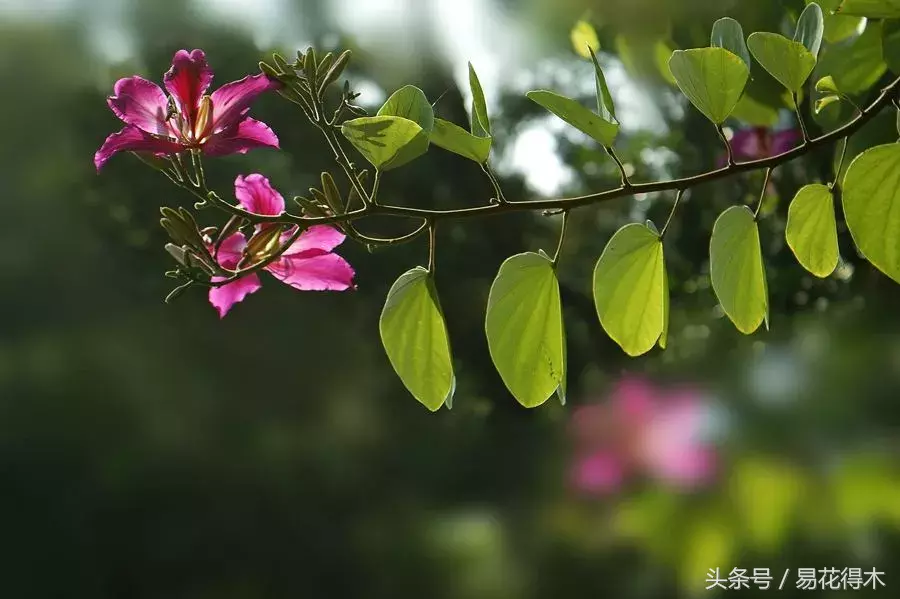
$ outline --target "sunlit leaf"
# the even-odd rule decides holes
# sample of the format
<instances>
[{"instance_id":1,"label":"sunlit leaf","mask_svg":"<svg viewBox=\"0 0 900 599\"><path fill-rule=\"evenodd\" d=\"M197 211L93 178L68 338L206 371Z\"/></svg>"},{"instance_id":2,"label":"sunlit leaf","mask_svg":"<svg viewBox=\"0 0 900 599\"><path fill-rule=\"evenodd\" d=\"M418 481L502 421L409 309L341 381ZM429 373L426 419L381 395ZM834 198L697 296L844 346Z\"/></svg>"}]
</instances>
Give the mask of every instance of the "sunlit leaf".
<instances>
[{"instance_id":1,"label":"sunlit leaf","mask_svg":"<svg viewBox=\"0 0 900 599\"><path fill-rule=\"evenodd\" d=\"M871 148L855 158L848 169L844 179L842 199L846 223L858 248L870 263L900 284L900 243L897 233L900 229L900 144L892 143Z\"/></svg>"},{"instance_id":2,"label":"sunlit leaf","mask_svg":"<svg viewBox=\"0 0 900 599\"><path fill-rule=\"evenodd\" d=\"M751 334L767 319L768 307L768 297L758 229L753 213L745 206L733 206L721 214L714 225L710 243L710 273L713 289L725 313L742 333Z\"/></svg>"},{"instance_id":3,"label":"sunlit leaf","mask_svg":"<svg viewBox=\"0 0 900 599\"><path fill-rule=\"evenodd\" d=\"M393 116L405 118L418 124L424 131L429 132L433 129L434 117L433 109L423 91L416 87L409 85L398 90L390 96L378 112L376 116Z\"/></svg>"},{"instance_id":4,"label":"sunlit leaf","mask_svg":"<svg viewBox=\"0 0 900 599\"><path fill-rule=\"evenodd\" d=\"M362 117L345 122L341 128L342 133L350 142L377 169L384 171L401 166L422 155L427 151L429 143L429 134L417 123L405 118L394 116L377 116L373 117Z\"/></svg>"},{"instance_id":5,"label":"sunlit leaf","mask_svg":"<svg viewBox=\"0 0 900 599\"><path fill-rule=\"evenodd\" d=\"M863 21L861 17L838 14L832 14L838 7L841 3L841 0L815 0L821 6L824 13L824 37L826 41L833 44L844 40L855 34ZM805 0L808 5L814 0Z\"/></svg>"},{"instance_id":6,"label":"sunlit leaf","mask_svg":"<svg viewBox=\"0 0 900 599\"><path fill-rule=\"evenodd\" d=\"M805 186L798 191L789 208L786 230L786 240L793 253L804 268L816 276L822 278L829 276L837 266L839 253L833 196L829 187L821 184L811 184Z\"/></svg>"},{"instance_id":7,"label":"sunlit leaf","mask_svg":"<svg viewBox=\"0 0 900 599\"><path fill-rule=\"evenodd\" d=\"M859 37L841 44L831 45L823 53L817 73L822 76L831 75L838 88L845 94L855 94L864 92L876 84L888 68L884 60L882 41L882 22L869 22L864 32Z\"/></svg>"},{"instance_id":8,"label":"sunlit leaf","mask_svg":"<svg viewBox=\"0 0 900 599\"><path fill-rule=\"evenodd\" d=\"M492 144L492 138L475 136L457 125L441 119L435 119L430 138L432 143L442 148L479 163L487 163Z\"/></svg>"},{"instance_id":9,"label":"sunlit leaf","mask_svg":"<svg viewBox=\"0 0 900 599\"><path fill-rule=\"evenodd\" d=\"M751 68L751 61L749 51L748 51L742 28L739 22L731 18L726 17L718 20L713 24L710 47L715 47L722 48L729 51L742 59L748 68Z\"/></svg>"},{"instance_id":10,"label":"sunlit leaf","mask_svg":"<svg viewBox=\"0 0 900 599\"><path fill-rule=\"evenodd\" d=\"M900 18L900 0L844 0L838 8L838 12L845 15L851 15L865 17L872 19L887 19Z\"/></svg>"},{"instance_id":11,"label":"sunlit leaf","mask_svg":"<svg viewBox=\"0 0 900 599\"><path fill-rule=\"evenodd\" d=\"M559 287L552 262L543 255L528 252L511 257L503 263L490 290L485 327L491 358L508 389L522 405L529 408L539 406L555 393L559 393L562 400L565 396L566 359L564 327L562 317Z\"/></svg>"},{"instance_id":12,"label":"sunlit leaf","mask_svg":"<svg viewBox=\"0 0 900 599\"><path fill-rule=\"evenodd\" d=\"M751 70L751 78L748 82L744 93L734 110L731 116L752 125L758 126L773 127L779 122L780 110L786 108L792 108L793 104L790 93L758 64L754 64Z\"/></svg>"},{"instance_id":13,"label":"sunlit leaf","mask_svg":"<svg viewBox=\"0 0 900 599\"><path fill-rule=\"evenodd\" d=\"M642 355L651 349L658 342L665 346L663 334L667 327L667 315L668 293L662 242L659 235L644 225L633 223L624 226L613 235L597 263L593 274L593 291L595 304L601 324L609 336L630 356Z\"/></svg>"},{"instance_id":14,"label":"sunlit leaf","mask_svg":"<svg viewBox=\"0 0 900 599\"><path fill-rule=\"evenodd\" d=\"M618 125L607 121L582 105L577 101L547 90L528 91L527 97L544 108L605 146L611 146L616 138L619 129Z\"/></svg>"},{"instance_id":15,"label":"sunlit leaf","mask_svg":"<svg viewBox=\"0 0 900 599\"><path fill-rule=\"evenodd\" d=\"M591 52L599 51L600 45L596 31L590 22L584 19L577 21L570 34L570 38L574 51L580 56L584 58L591 58Z\"/></svg>"},{"instance_id":16,"label":"sunlit leaf","mask_svg":"<svg viewBox=\"0 0 900 599\"><path fill-rule=\"evenodd\" d=\"M595 54L591 52L591 57L595 70L595 84L598 106L598 113L601 118L608 123L618 125L618 121L615 115L615 108L613 99L610 93L603 73Z\"/></svg>"},{"instance_id":17,"label":"sunlit leaf","mask_svg":"<svg viewBox=\"0 0 900 599\"><path fill-rule=\"evenodd\" d=\"M892 72L896 74L900 74L900 21L888 21L883 24L882 41L882 47L883 59Z\"/></svg>"},{"instance_id":18,"label":"sunlit leaf","mask_svg":"<svg viewBox=\"0 0 900 599\"><path fill-rule=\"evenodd\" d=\"M817 82L815 86L815 91L822 93L829 93L836 94L840 93L834 80L831 75L820 78Z\"/></svg>"},{"instance_id":19,"label":"sunlit leaf","mask_svg":"<svg viewBox=\"0 0 900 599\"><path fill-rule=\"evenodd\" d=\"M491 136L491 127L488 115L485 97L478 77L473 65L469 62L469 79L471 91L473 96L472 118L472 133L479 137L487 137Z\"/></svg>"},{"instance_id":20,"label":"sunlit leaf","mask_svg":"<svg viewBox=\"0 0 900 599\"><path fill-rule=\"evenodd\" d=\"M426 269L418 267L403 274L390 289L381 315L379 328L382 341L392 366L410 393L431 411L436 411L445 403L450 403L455 385L448 334L432 277Z\"/></svg>"},{"instance_id":21,"label":"sunlit leaf","mask_svg":"<svg viewBox=\"0 0 900 599\"><path fill-rule=\"evenodd\" d=\"M696 108L714 123L720 125L732 112L741 96L749 75L749 69L739 57L722 48L701 48L703 49L678 50L673 53L669 61L669 68L680 89Z\"/></svg>"},{"instance_id":22,"label":"sunlit leaf","mask_svg":"<svg viewBox=\"0 0 900 599\"><path fill-rule=\"evenodd\" d=\"M795 92L799 91L812 72L816 64L816 57L802 44L775 33L759 32L749 35L748 44L750 51L756 60L776 79L790 91Z\"/></svg>"},{"instance_id":23,"label":"sunlit leaf","mask_svg":"<svg viewBox=\"0 0 900 599\"><path fill-rule=\"evenodd\" d=\"M821 8L816 2L807 4L798 21L794 37L794 41L801 43L814 57L817 57L820 49L824 33L824 16Z\"/></svg>"}]
</instances>

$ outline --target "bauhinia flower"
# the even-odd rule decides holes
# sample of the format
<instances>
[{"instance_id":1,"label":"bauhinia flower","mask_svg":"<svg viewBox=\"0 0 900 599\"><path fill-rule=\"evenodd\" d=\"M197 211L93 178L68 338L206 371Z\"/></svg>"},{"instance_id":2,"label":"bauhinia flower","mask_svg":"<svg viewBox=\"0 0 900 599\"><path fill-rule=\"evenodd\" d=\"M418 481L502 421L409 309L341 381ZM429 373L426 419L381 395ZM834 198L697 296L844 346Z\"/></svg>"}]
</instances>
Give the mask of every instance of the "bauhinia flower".
<instances>
[{"instance_id":1,"label":"bauhinia flower","mask_svg":"<svg viewBox=\"0 0 900 599\"><path fill-rule=\"evenodd\" d=\"M667 484L689 489L709 481L715 470L715 455L713 447L705 437L704 429L711 411L703 402L700 394L690 388L663 390L640 378L625 377L617 384L607 403L584 406L574 412L572 421L576 452L571 474L574 487L579 491L590 494L607 494L618 490L631 474L640 473Z\"/></svg>"},{"instance_id":2,"label":"bauhinia flower","mask_svg":"<svg viewBox=\"0 0 900 599\"><path fill-rule=\"evenodd\" d=\"M766 158L784 153L797 145L801 138L801 132L796 129L788 129L780 131L773 131L765 127L752 127L736 131L730 141L733 155L736 161L748 161ZM724 153L719 160L720 167L725 165L726 159Z\"/></svg>"},{"instance_id":3,"label":"bauhinia flower","mask_svg":"<svg viewBox=\"0 0 900 599\"><path fill-rule=\"evenodd\" d=\"M344 234L331 226L317 225L304 230L280 257L264 268L276 278L298 290L305 291L344 291L353 288L354 270L342 257L331 252L346 239ZM272 187L267 179L258 173L245 176L238 176L235 182L235 195L243 209L259 215L278 215L284 212L285 204L283 197ZM233 282L209 289L209 301L218 310L220 317L224 317L233 305L262 287L257 273L251 273ZM217 252L214 247L210 250L224 269L235 270L245 260L248 241L242 233L235 233L223 240ZM297 232L296 227L281 234L281 243L287 243ZM212 282L220 282L226 279L214 277ZM263 231L267 225L261 225L256 232ZM249 266L246 262L242 267Z\"/></svg>"},{"instance_id":4,"label":"bauhinia flower","mask_svg":"<svg viewBox=\"0 0 900 599\"><path fill-rule=\"evenodd\" d=\"M98 171L116 152L127 151L148 152L157 155L169 155L192 149L199 149L211 156L244 153L253 148L268 147L278 148L278 138L268 126L247 116L251 103L262 93L276 88L281 84L263 74L253 75L222 86L211 94L206 94L214 76L202 50L179 50L174 56L171 68L163 77L168 97L159 86L138 76L121 79L114 85L114 95L108 98L109 107L126 125L122 130L109 136L95 155L94 161Z\"/></svg>"}]
</instances>

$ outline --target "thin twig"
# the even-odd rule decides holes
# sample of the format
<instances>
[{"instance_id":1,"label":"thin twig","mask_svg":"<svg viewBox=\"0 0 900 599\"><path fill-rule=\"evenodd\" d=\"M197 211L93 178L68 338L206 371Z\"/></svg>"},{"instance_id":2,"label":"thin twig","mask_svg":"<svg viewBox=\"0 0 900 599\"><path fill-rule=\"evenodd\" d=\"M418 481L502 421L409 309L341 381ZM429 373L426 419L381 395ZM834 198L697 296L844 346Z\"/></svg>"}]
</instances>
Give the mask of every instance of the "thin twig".
<instances>
[{"instance_id":1,"label":"thin twig","mask_svg":"<svg viewBox=\"0 0 900 599\"><path fill-rule=\"evenodd\" d=\"M795 91L792 95L795 111L801 130L803 138L804 144L810 143L810 138L806 124L803 116L801 107L798 101L798 96Z\"/></svg>"},{"instance_id":2,"label":"thin twig","mask_svg":"<svg viewBox=\"0 0 900 599\"><path fill-rule=\"evenodd\" d=\"M659 234L660 239L662 239L666 233L672 221L677 208L684 193L685 189L679 189L676 194L675 200L672 207L669 215L662 229Z\"/></svg>"},{"instance_id":3,"label":"thin twig","mask_svg":"<svg viewBox=\"0 0 900 599\"><path fill-rule=\"evenodd\" d=\"M769 167L766 171L764 181L756 209L754 213L754 220L757 220L761 210L772 171L773 171L774 167Z\"/></svg>"},{"instance_id":4,"label":"thin twig","mask_svg":"<svg viewBox=\"0 0 900 599\"><path fill-rule=\"evenodd\" d=\"M729 167L735 166L735 162L731 145L725 134L723 129L721 125L717 125L717 132L720 138L725 146L727 154L727 163Z\"/></svg>"},{"instance_id":5,"label":"thin twig","mask_svg":"<svg viewBox=\"0 0 900 599\"><path fill-rule=\"evenodd\" d=\"M630 188L631 185L624 165L617 155L612 147L608 146L604 146L604 148L607 153L615 162L620 172L621 180L621 187L625 189Z\"/></svg>"},{"instance_id":6,"label":"thin twig","mask_svg":"<svg viewBox=\"0 0 900 599\"><path fill-rule=\"evenodd\" d=\"M552 262L554 269L558 264L559 259L564 242L567 230L567 226L570 212L566 211L563 214L562 226L561 227L558 244Z\"/></svg>"}]
</instances>

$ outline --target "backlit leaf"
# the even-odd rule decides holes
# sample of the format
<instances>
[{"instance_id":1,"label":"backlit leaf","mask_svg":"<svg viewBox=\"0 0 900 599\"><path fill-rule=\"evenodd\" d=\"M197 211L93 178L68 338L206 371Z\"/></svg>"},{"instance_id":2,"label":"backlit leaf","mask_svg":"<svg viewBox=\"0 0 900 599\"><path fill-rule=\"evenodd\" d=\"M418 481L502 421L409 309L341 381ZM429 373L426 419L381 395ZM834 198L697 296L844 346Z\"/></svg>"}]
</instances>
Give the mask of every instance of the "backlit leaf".
<instances>
[{"instance_id":1,"label":"backlit leaf","mask_svg":"<svg viewBox=\"0 0 900 599\"><path fill-rule=\"evenodd\" d=\"M733 206L721 214L714 225L710 243L710 273L713 289L724 311L740 332L751 335L768 317L768 297L757 223L752 212L745 206Z\"/></svg>"},{"instance_id":2,"label":"backlit leaf","mask_svg":"<svg viewBox=\"0 0 900 599\"><path fill-rule=\"evenodd\" d=\"M615 115L615 108L613 100L608 88L604 75L595 54L591 52L591 57L595 70L595 83L598 106L598 113L607 123L619 125Z\"/></svg>"},{"instance_id":3,"label":"backlit leaf","mask_svg":"<svg viewBox=\"0 0 900 599\"><path fill-rule=\"evenodd\" d=\"M871 19L885 19L900 18L900 0L843 0L838 10L839 14L867 17Z\"/></svg>"},{"instance_id":4,"label":"backlit leaf","mask_svg":"<svg viewBox=\"0 0 900 599\"><path fill-rule=\"evenodd\" d=\"M472 64L469 62L469 79L471 91L473 96L472 121L472 133L479 137L487 137L491 136L491 127L486 104L484 93L476 72Z\"/></svg>"},{"instance_id":5,"label":"backlit leaf","mask_svg":"<svg viewBox=\"0 0 900 599\"><path fill-rule=\"evenodd\" d=\"M882 41L882 47L883 59L892 72L896 74L900 74L900 21L888 21L883 24Z\"/></svg>"},{"instance_id":6,"label":"backlit leaf","mask_svg":"<svg viewBox=\"0 0 900 599\"><path fill-rule=\"evenodd\" d=\"M816 0L821 7L824 13L824 37L826 41L833 44L844 40L854 35L858 31L863 19L857 16L848 16L841 14L832 14L838 7L841 3L841 0ZM805 0L808 5L814 0Z\"/></svg>"},{"instance_id":7,"label":"backlit leaf","mask_svg":"<svg viewBox=\"0 0 900 599\"><path fill-rule=\"evenodd\" d=\"M417 267L403 274L390 289L381 315L379 328L382 341L392 366L410 393L431 411L436 411L445 403L451 403L455 384L448 334L431 274L425 268Z\"/></svg>"},{"instance_id":8,"label":"backlit leaf","mask_svg":"<svg viewBox=\"0 0 900 599\"><path fill-rule=\"evenodd\" d=\"M824 33L824 16L821 8L816 2L807 4L798 21L794 37L794 41L801 43L814 57L817 57L820 49Z\"/></svg>"},{"instance_id":9,"label":"backlit leaf","mask_svg":"<svg viewBox=\"0 0 900 599\"><path fill-rule=\"evenodd\" d=\"M829 276L837 266L839 251L833 198L830 188L821 184L809 184L800 189L790 205L786 229L786 240L793 253L804 268L816 276L822 278Z\"/></svg>"},{"instance_id":10,"label":"backlit leaf","mask_svg":"<svg viewBox=\"0 0 900 599\"><path fill-rule=\"evenodd\" d=\"M511 257L503 263L490 290L485 327L491 357L506 386L519 403L528 408L539 406L556 392L564 402L565 392L566 362L565 339L558 282L551 260L539 254L528 252Z\"/></svg>"},{"instance_id":11,"label":"backlit leaf","mask_svg":"<svg viewBox=\"0 0 900 599\"><path fill-rule=\"evenodd\" d=\"M365 157L376 169L384 171L399 167L427 152L429 141L429 135L418 123L405 118L394 116L376 116L374 117L362 117L345 122L341 128L342 133Z\"/></svg>"},{"instance_id":12,"label":"backlit leaf","mask_svg":"<svg viewBox=\"0 0 900 599\"><path fill-rule=\"evenodd\" d=\"M715 22L712 29L710 46L715 47L722 48L729 51L742 59L749 69L751 65L750 55L747 47L742 28L739 22L731 18L722 18Z\"/></svg>"},{"instance_id":13,"label":"backlit leaf","mask_svg":"<svg viewBox=\"0 0 900 599\"><path fill-rule=\"evenodd\" d=\"M799 91L812 72L816 64L816 57L802 44L775 33L759 32L749 35L748 44L750 51L756 60L776 79L790 91L795 92Z\"/></svg>"},{"instance_id":14,"label":"backlit leaf","mask_svg":"<svg viewBox=\"0 0 900 599\"><path fill-rule=\"evenodd\" d=\"M596 265L593 277L593 293L598 316L605 331L630 356L642 355L651 349L658 341L663 347L666 341L663 335L667 328L667 315L668 293L662 243L660 236L644 225L633 223L624 226L613 235Z\"/></svg>"},{"instance_id":15,"label":"backlit leaf","mask_svg":"<svg viewBox=\"0 0 900 599\"><path fill-rule=\"evenodd\" d=\"M845 94L857 94L866 91L878 82L887 69L882 46L882 23L869 21L863 34L856 38L840 44L830 45L822 55L817 73L819 76L831 75L838 88Z\"/></svg>"},{"instance_id":16,"label":"backlit leaf","mask_svg":"<svg viewBox=\"0 0 900 599\"><path fill-rule=\"evenodd\" d=\"M529 92L525 95L530 99L605 146L612 146L618 132L618 125L608 122L601 117L585 107L575 100L550 91L540 90Z\"/></svg>"},{"instance_id":17,"label":"backlit leaf","mask_svg":"<svg viewBox=\"0 0 900 599\"><path fill-rule=\"evenodd\" d=\"M481 164L487 162L491 150L492 138L488 137L477 137L457 125L441 119L435 119L434 126L430 136L431 142L440 147Z\"/></svg>"},{"instance_id":18,"label":"backlit leaf","mask_svg":"<svg viewBox=\"0 0 900 599\"><path fill-rule=\"evenodd\" d=\"M720 126L732 112L741 96L749 75L749 68L739 57L722 48L703 48L701 49L678 50L673 53L669 61L669 68L679 87L695 107L714 123Z\"/></svg>"},{"instance_id":19,"label":"backlit leaf","mask_svg":"<svg viewBox=\"0 0 900 599\"><path fill-rule=\"evenodd\" d=\"M425 132L430 132L433 126L434 120L433 109L422 90L414 86L409 85L398 90L390 96L378 112L376 116L395 116L404 118L416 122Z\"/></svg>"}]
</instances>

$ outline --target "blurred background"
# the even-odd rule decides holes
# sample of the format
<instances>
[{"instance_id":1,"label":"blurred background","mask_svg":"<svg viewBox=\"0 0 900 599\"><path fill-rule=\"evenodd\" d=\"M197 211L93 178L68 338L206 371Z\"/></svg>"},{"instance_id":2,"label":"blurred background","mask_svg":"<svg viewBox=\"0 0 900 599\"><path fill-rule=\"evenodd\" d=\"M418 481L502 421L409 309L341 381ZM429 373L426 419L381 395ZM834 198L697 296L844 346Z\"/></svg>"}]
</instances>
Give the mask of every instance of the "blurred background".
<instances>
[{"instance_id":1,"label":"blurred background","mask_svg":"<svg viewBox=\"0 0 900 599\"><path fill-rule=\"evenodd\" d=\"M178 48L204 48L216 75L214 87L252 72L273 51L354 49L347 76L370 109L407 82L423 88L441 117L466 125L468 60L481 75L497 136L495 160L507 197L523 200L614 187L619 173L601 149L524 98L528 89L548 88L592 102L592 66L574 52L570 33L580 18L593 23L624 131L616 147L637 182L699 173L722 159L714 128L674 89L664 65L672 48L706 46L713 21L725 15L740 19L746 31L791 31L803 0L253 0L0 0L0 110L4 115L0 272L0 595L6 597L244 599L295 597L569 598L607 596L625 599L706 596L710 570L770 568L774 587L790 567L784 596L796 596L796 568L878 568L890 590L900 562L900 475L897 462L900 419L900 288L860 259L845 228L841 228L841 264L833 276L819 281L802 271L783 241L788 201L803 183L831 180L833 150L815 153L776 172L760 222L771 304L771 329L745 338L723 317L708 282L708 242L714 220L728 205L756 201L763 173L744 175L690 190L665 240L672 299L669 350L630 360L601 330L590 294L591 269L613 231L629 221L665 222L671 194L627 198L573 212L560 270L569 350L569 402L526 411L509 395L490 361L482 328L488 289L502 260L520 251L555 248L560 220L535 214L447 225L439 232L437 282L451 333L459 384L453 409L431 414L405 392L381 349L376 326L385 294L398 274L427 260L425 240L372 254L348 241L339 251L357 268L359 291L343 294L298 293L272 279L221 321L199 289L164 305L171 283L158 207L191 205L193 199L128 154L115 157L99 177L91 160L96 149L120 124L104 103L118 77L139 74L158 83ZM284 148L206 162L210 184L228 199L236 175L262 171L286 197L304 193L331 164L329 153L296 108L272 93L255 104L253 115L274 127ZM449 208L486 203L491 185L473 163L436 149L385 178L382 191L392 204ZM831 15L819 74L847 73L841 86L865 102L893 74L881 55L875 23ZM757 71L729 132L766 139L796 126L783 94L766 73ZM895 114L887 110L850 139L851 157L867 146L896 140ZM837 107L815 119L814 132L827 131L849 118Z\"/></svg>"}]
</instances>

